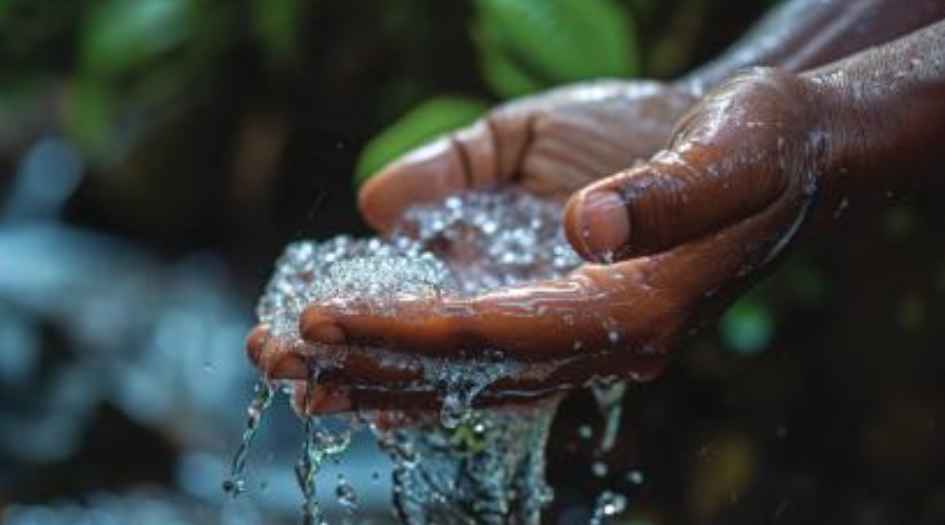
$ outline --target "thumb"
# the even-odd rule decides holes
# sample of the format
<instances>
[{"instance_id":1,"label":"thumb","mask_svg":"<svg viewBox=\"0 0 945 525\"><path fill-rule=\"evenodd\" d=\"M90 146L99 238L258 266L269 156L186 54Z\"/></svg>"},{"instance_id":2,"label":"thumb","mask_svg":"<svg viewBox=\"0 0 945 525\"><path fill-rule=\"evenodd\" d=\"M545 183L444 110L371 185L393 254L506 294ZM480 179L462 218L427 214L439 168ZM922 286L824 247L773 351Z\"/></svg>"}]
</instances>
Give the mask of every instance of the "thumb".
<instances>
[{"instance_id":1,"label":"thumb","mask_svg":"<svg viewBox=\"0 0 945 525\"><path fill-rule=\"evenodd\" d=\"M573 196L568 203L565 214L565 226L569 241L582 256L595 262L607 262L660 252L748 217L764 209L784 191L786 183L777 170L766 169L763 164L745 171L735 163L722 161L727 153L716 147L699 147L680 153L676 151L660 152L648 163L617 174L592 184Z\"/></svg>"},{"instance_id":2,"label":"thumb","mask_svg":"<svg viewBox=\"0 0 945 525\"><path fill-rule=\"evenodd\" d=\"M594 183L572 196L565 211L565 227L569 239L579 253L590 260L606 262L661 252L684 242L695 239L757 214L773 203L791 187L800 188L804 173L809 172L812 158L809 138L812 122L795 82L782 73L769 70L760 70L733 80L705 99L681 120L670 149L657 153L649 161Z\"/></svg>"},{"instance_id":3,"label":"thumb","mask_svg":"<svg viewBox=\"0 0 945 525\"><path fill-rule=\"evenodd\" d=\"M467 189L477 189L498 185L510 178L516 170L529 136L528 128L531 124L526 111L498 108L469 127L449 133L403 156L366 181L359 192L358 203L360 211L370 225L379 231L387 231L395 224L404 210L414 204L434 202Z\"/></svg>"}]
</instances>

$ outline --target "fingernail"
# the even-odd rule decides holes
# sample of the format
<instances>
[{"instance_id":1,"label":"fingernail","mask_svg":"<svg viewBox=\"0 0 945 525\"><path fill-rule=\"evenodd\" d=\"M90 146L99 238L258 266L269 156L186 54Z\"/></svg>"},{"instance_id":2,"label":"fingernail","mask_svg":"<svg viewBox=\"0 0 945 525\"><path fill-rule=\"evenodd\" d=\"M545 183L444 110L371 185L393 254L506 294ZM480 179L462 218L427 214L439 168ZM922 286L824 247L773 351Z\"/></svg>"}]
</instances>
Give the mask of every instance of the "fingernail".
<instances>
[{"instance_id":1,"label":"fingernail","mask_svg":"<svg viewBox=\"0 0 945 525\"><path fill-rule=\"evenodd\" d=\"M269 326L266 324L260 324L253 328L246 338L246 352L248 357L254 366L258 366L262 356L262 352L269 337Z\"/></svg>"},{"instance_id":2,"label":"fingernail","mask_svg":"<svg viewBox=\"0 0 945 525\"><path fill-rule=\"evenodd\" d=\"M609 190L594 190L584 196L578 218L579 235L586 252L584 256L603 262L610 262L615 252L628 243L631 227L626 206L619 195Z\"/></svg>"},{"instance_id":3,"label":"fingernail","mask_svg":"<svg viewBox=\"0 0 945 525\"><path fill-rule=\"evenodd\" d=\"M315 308L309 308L302 314L299 327L302 338L308 341L332 345L339 345L345 343L346 339L346 335L342 328L330 317L325 315Z\"/></svg>"}]
</instances>

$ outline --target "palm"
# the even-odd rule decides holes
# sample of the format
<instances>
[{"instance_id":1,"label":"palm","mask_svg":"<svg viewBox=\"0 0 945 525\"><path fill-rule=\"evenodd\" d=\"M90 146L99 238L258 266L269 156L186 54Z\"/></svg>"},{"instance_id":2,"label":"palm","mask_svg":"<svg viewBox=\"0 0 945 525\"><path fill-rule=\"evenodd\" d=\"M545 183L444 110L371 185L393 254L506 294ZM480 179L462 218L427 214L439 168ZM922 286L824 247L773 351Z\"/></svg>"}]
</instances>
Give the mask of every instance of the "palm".
<instances>
[{"instance_id":1,"label":"palm","mask_svg":"<svg viewBox=\"0 0 945 525\"><path fill-rule=\"evenodd\" d=\"M360 194L361 212L372 225L382 231L391 227L405 208L418 203L438 200L449 194L467 189L516 184L535 194L563 202L574 192L593 181L627 167L637 160L646 158L665 145L672 132L673 123L693 102L692 96L670 86L654 82L602 81L566 87L540 95L515 101L498 108L469 128L452 133L398 160L366 183Z\"/></svg>"},{"instance_id":2,"label":"palm","mask_svg":"<svg viewBox=\"0 0 945 525\"><path fill-rule=\"evenodd\" d=\"M490 393L502 401L509 393L536 392L582 383L591 376L614 373L643 380L658 374L677 339L704 320L710 319L761 274L757 271L775 259L807 214L822 166L817 160L816 147L809 142L819 128L818 114L805 96L810 90L803 81L777 72L761 71L735 79L708 97L681 120L670 150L652 157L651 161L586 187L573 197L564 219L571 241L583 230L582 205L589 192L614 192L628 199L617 211L630 215L630 250L614 249L617 261L609 265L586 264L565 278L518 287L502 288L481 296L401 301L394 316L327 304L311 304L301 319L302 335L310 342L358 345L363 342L410 354L453 357L472 340L482 347L502 349L508 358L524 363L542 363L541 374L510 377L494 384ZM410 373L384 365L373 354L351 352L344 368L335 371L337 384L355 386L344 398L367 404L377 401L375 385L407 385L419 379ZM251 353L274 354L279 362L293 363L299 374L276 368L274 377L304 378L304 354L251 349ZM557 166L573 165L552 154L536 134L522 150L538 158L556 159ZM539 170L518 182L538 192L532 184L545 179L546 170ZM592 221L606 230L608 221ZM583 250L580 254L591 258L595 252ZM751 119L731 117L747 113ZM255 359L264 366L270 359Z\"/></svg>"}]
</instances>

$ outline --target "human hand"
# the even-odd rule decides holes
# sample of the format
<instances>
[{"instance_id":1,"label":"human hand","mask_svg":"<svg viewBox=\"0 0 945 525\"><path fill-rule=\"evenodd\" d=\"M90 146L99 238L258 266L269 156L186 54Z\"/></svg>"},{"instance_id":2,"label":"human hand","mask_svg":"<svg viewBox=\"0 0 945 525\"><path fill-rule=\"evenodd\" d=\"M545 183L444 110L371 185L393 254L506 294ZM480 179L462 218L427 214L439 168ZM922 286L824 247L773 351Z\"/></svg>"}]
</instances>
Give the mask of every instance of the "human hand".
<instances>
[{"instance_id":1,"label":"human hand","mask_svg":"<svg viewBox=\"0 0 945 525\"><path fill-rule=\"evenodd\" d=\"M431 397L429 392L415 392L405 387L420 379L419 372L397 368L359 348L376 347L437 357L454 357L472 349L500 349L509 360L522 364L522 373L496 381L485 394L485 401L505 401L583 385L590 378L605 376L646 380L661 373L669 351L679 338L722 310L773 261L806 218L824 161L817 139L825 130L811 86L803 78L771 70L758 70L731 80L700 102L680 121L669 148L644 163L588 186L570 199L564 219L569 239L582 256L593 261L561 279L496 290L477 297L406 301L398 304L394 315L377 315L337 302L310 305L301 319L301 334L310 342L349 346L345 364L319 380L327 385L308 410L329 411L384 403L414 403ZM250 343L250 355L275 378L304 379L305 351L274 348Z\"/></svg>"},{"instance_id":2,"label":"human hand","mask_svg":"<svg viewBox=\"0 0 945 525\"><path fill-rule=\"evenodd\" d=\"M363 216L376 230L386 231L396 224L404 209L413 205L441 200L448 195L465 190L516 185L539 196L563 202L574 192L593 181L630 166L634 161L647 158L665 145L679 116L695 102L694 96L679 87L652 81L625 81L609 80L576 84L514 101L498 107L470 127L449 134L397 160L366 182L360 191L359 204Z\"/></svg>"}]
</instances>

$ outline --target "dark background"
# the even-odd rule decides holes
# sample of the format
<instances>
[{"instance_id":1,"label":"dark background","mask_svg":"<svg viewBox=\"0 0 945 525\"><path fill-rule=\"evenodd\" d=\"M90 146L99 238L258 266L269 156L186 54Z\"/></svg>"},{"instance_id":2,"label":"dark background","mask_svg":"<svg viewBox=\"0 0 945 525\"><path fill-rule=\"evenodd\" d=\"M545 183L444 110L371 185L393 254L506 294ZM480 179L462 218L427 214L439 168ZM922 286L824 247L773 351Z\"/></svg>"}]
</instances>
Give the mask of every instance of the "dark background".
<instances>
[{"instance_id":1,"label":"dark background","mask_svg":"<svg viewBox=\"0 0 945 525\"><path fill-rule=\"evenodd\" d=\"M365 0L356 2L162 0L74 2L0 0L0 516L8 523L272 523L294 519L297 497L288 481L300 434L282 400L256 451L258 494L242 506L224 502L218 487L238 436L253 377L240 341L252 322L252 307L282 247L292 239L368 233L354 206L354 171L363 146L402 114L432 98L451 94L493 105L512 93L481 68L485 20L475 2ZM929 192L916 196L890 196L888 207L861 209L852 201L827 234L802 246L776 275L735 306L715 330L683 350L665 378L629 389L621 441L604 479L591 475L591 449L574 430L583 423L601 426L575 395L554 428L549 473L559 495L554 520L584 523L590 500L605 487L631 496L622 523L738 523L945 524L945 398L942 318L945 280L941 199ZM624 0L611 2L625 12L636 61L624 76L671 78L719 53L759 17L771 1ZM341 466L362 493L366 515L385 517L385 486L366 481L385 464L370 443L360 443ZM530 64L533 84L542 88L574 80L547 64ZM627 483L628 468L643 472L643 484ZM522 7L541 13L541 2L521 0Z\"/></svg>"}]
</instances>

